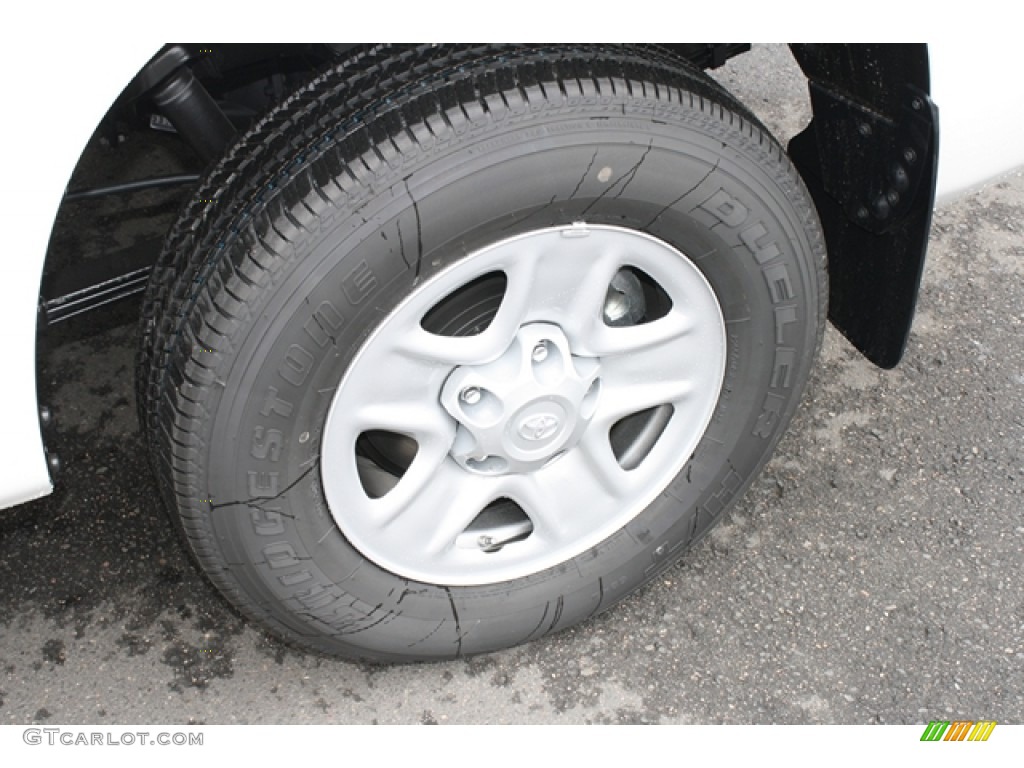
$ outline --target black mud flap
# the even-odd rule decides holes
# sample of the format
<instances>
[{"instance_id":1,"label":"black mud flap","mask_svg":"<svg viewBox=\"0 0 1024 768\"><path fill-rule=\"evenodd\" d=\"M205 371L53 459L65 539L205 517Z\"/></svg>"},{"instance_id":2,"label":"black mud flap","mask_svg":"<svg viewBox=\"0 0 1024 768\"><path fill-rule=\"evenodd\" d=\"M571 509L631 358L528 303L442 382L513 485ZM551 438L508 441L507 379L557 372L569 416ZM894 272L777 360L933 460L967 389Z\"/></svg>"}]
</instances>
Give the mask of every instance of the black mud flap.
<instances>
[{"instance_id":1,"label":"black mud flap","mask_svg":"<svg viewBox=\"0 0 1024 768\"><path fill-rule=\"evenodd\" d=\"M901 359L910 332L927 246L935 193L938 144L938 114L930 98L927 49L925 45L791 45L795 58L808 77L814 117L809 127L790 141L789 152L814 198L826 237L829 256L829 319L870 361L884 368L893 368Z\"/></svg>"}]
</instances>

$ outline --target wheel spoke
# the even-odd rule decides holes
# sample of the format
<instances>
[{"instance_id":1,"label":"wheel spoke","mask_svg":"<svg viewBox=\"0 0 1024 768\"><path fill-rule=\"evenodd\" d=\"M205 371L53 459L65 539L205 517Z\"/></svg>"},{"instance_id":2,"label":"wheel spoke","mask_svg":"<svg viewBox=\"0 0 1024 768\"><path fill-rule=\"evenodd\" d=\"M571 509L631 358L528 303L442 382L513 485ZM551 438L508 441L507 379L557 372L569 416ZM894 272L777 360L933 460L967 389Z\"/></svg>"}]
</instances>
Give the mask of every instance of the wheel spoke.
<instances>
[{"instance_id":1,"label":"wheel spoke","mask_svg":"<svg viewBox=\"0 0 1024 768\"><path fill-rule=\"evenodd\" d=\"M603 326L603 307L611 279L621 266L621 260L613 250L595 251L586 247L588 238L565 237L556 247L522 246L523 255L506 267L508 286L502 308L508 307L509 314L518 318L521 324L543 321L558 324L572 343L576 354L590 355L584 344L597 326Z\"/></svg>"},{"instance_id":2,"label":"wheel spoke","mask_svg":"<svg viewBox=\"0 0 1024 768\"><path fill-rule=\"evenodd\" d=\"M425 409L420 405L414 404L374 403L360 406L351 418L351 434L357 436L364 432L376 430L406 435L416 440L422 450L424 446L436 445L446 452L450 449L455 437L456 427L455 422L443 412L432 409Z\"/></svg>"},{"instance_id":3,"label":"wheel spoke","mask_svg":"<svg viewBox=\"0 0 1024 768\"><path fill-rule=\"evenodd\" d=\"M454 438L455 425L447 415L435 405L448 368L435 362L381 347L371 346L359 361L355 369L356 373L346 383L346 408L337 410L333 417L339 419L339 424L352 438L367 430L380 430L409 435L419 442L437 441L449 448Z\"/></svg>"},{"instance_id":4,"label":"wheel spoke","mask_svg":"<svg viewBox=\"0 0 1024 768\"><path fill-rule=\"evenodd\" d=\"M543 473L536 473L529 475L517 475L507 479L507 495L517 503L533 524L531 539L546 546L554 546L571 538L574 529L573 520L574 509L571 494L566 493L564 484L560 487L542 477Z\"/></svg>"},{"instance_id":5,"label":"wheel spoke","mask_svg":"<svg viewBox=\"0 0 1024 768\"><path fill-rule=\"evenodd\" d=\"M396 402L368 402L353 409L347 416L349 434L357 436L363 432L378 430L408 435L421 443L433 441L443 445L447 451L455 438L456 423L446 414L437 410L423 408L422 402L410 401Z\"/></svg>"},{"instance_id":6,"label":"wheel spoke","mask_svg":"<svg viewBox=\"0 0 1024 768\"><path fill-rule=\"evenodd\" d=\"M427 558L435 557L454 544L456 537L461 534L488 504L500 495L498 483L492 478L470 474L447 457L438 463L426 457L419 468L415 460L409 471L392 493L382 498L379 524L381 535L392 541L395 548L406 550L410 557Z\"/></svg>"},{"instance_id":7,"label":"wheel spoke","mask_svg":"<svg viewBox=\"0 0 1024 768\"><path fill-rule=\"evenodd\" d=\"M597 410L592 421L593 427L606 430L621 418L662 405L672 405L677 407L691 396L702 386L708 386L702 361L689 359L686 346L658 345L634 354L605 358L601 371L601 393Z\"/></svg>"},{"instance_id":8,"label":"wheel spoke","mask_svg":"<svg viewBox=\"0 0 1024 768\"><path fill-rule=\"evenodd\" d=\"M694 387L691 382L684 380L642 381L611 385L604 381L599 405L591 423L591 428L606 431L621 419L663 405L675 405L686 399L693 391Z\"/></svg>"},{"instance_id":9,"label":"wheel spoke","mask_svg":"<svg viewBox=\"0 0 1024 768\"><path fill-rule=\"evenodd\" d=\"M425 355L417 355L401 350L371 344L356 362L353 372L346 384L347 399L353 403L368 403L383 406L428 408L434 403L450 367Z\"/></svg>"},{"instance_id":10,"label":"wheel spoke","mask_svg":"<svg viewBox=\"0 0 1024 768\"><path fill-rule=\"evenodd\" d=\"M636 489L632 478L617 463L608 441L595 434L584 439L574 450L546 469L532 474L508 478L506 494L520 506L534 525L529 539L535 546L556 547L569 546L607 523L607 518L616 514L618 503L609 504L609 500L626 500Z\"/></svg>"},{"instance_id":11,"label":"wheel spoke","mask_svg":"<svg viewBox=\"0 0 1024 768\"><path fill-rule=\"evenodd\" d=\"M496 358L507 349L519 327L511 313L503 304L485 331L475 336L452 337L429 333L416 324L396 344L396 350L405 356L440 365L448 366L484 364Z\"/></svg>"},{"instance_id":12,"label":"wheel spoke","mask_svg":"<svg viewBox=\"0 0 1024 768\"><path fill-rule=\"evenodd\" d=\"M611 327L602 323L593 328L588 342L589 354L603 358L630 354L630 358L647 350L654 350L659 355L672 354L675 347L687 341L695 330L693 322L684 311L675 308L665 316L653 322L637 325L621 327Z\"/></svg>"},{"instance_id":13,"label":"wheel spoke","mask_svg":"<svg viewBox=\"0 0 1024 768\"><path fill-rule=\"evenodd\" d=\"M579 509L586 509L592 495L595 502L600 500L602 506L608 506L607 498L598 498L604 496L620 500L628 498L635 485L629 473L620 466L614 455L607 433L592 427L574 449L558 463L568 462L563 471L571 469L574 479L573 486L577 491Z\"/></svg>"}]
</instances>

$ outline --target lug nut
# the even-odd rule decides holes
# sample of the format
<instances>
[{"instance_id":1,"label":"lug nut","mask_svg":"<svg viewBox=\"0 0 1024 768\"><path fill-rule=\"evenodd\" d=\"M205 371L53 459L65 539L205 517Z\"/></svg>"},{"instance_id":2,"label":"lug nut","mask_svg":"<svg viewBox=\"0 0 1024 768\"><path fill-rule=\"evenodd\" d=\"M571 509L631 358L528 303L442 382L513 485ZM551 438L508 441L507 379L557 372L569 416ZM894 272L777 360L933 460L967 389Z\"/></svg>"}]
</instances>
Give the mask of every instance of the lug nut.
<instances>
[{"instance_id":1,"label":"lug nut","mask_svg":"<svg viewBox=\"0 0 1024 768\"><path fill-rule=\"evenodd\" d=\"M481 390L477 387L468 387L462 391L460 395L462 401L470 405L478 403L481 399Z\"/></svg>"},{"instance_id":2,"label":"lug nut","mask_svg":"<svg viewBox=\"0 0 1024 768\"><path fill-rule=\"evenodd\" d=\"M534 348L532 352L532 358L534 362L543 362L547 357L549 352L547 341L540 341Z\"/></svg>"}]
</instances>

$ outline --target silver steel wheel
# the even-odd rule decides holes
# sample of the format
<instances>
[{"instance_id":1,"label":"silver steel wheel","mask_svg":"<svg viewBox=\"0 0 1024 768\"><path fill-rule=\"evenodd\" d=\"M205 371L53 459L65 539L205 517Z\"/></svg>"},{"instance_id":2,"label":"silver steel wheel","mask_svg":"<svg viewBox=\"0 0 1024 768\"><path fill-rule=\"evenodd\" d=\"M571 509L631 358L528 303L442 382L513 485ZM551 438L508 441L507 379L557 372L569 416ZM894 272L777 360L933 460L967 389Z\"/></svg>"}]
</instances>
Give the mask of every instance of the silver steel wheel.
<instances>
[{"instance_id":1,"label":"silver steel wheel","mask_svg":"<svg viewBox=\"0 0 1024 768\"><path fill-rule=\"evenodd\" d=\"M335 521L351 543L375 564L405 578L442 585L480 585L524 577L575 557L622 528L660 494L689 459L710 421L724 377L726 338L722 314L713 290L691 260L667 243L632 229L577 224L540 230L498 242L471 255L419 288L384 320L361 349L338 387L325 424L321 460L324 491ZM431 322L441 313L452 318L443 329Z\"/></svg>"}]
</instances>

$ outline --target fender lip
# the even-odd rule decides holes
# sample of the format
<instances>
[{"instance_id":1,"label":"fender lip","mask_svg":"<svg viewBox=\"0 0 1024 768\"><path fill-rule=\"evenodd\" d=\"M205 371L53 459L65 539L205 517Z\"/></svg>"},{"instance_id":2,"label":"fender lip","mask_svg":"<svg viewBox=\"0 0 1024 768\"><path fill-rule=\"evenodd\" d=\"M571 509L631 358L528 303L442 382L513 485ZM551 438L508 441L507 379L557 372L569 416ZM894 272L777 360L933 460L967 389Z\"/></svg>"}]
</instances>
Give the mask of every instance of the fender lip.
<instances>
[{"instance_id":1,"label":"fender lip","mask_svg":"<svg viewBox=\"0 0 1024 768\"><path fill-rule=\"evenodd\" d=\"M65 187L90 136L120 92L161 45L141 36L125 37L110 45L99 45L92 36L69 38L61 43L59 55L39 55L38 42L29 36L0 49L0 60L10 72L23 71L26 60L34 62L32 76L10 78L5 96L11 104L31 105L31 110L22 110L22 119L9 120L0 154L7 177L17 181L0 187L0 207L10 225L5 232L4 248L9 255L0 284L0 322L3 328L3 374L0 378L0 402L4 405L3 438L0 445L0 509L43 497L53 490L38 415L36 376L38 333L38 299L48 243ZM60 132L56 140L53 130L40 130L40 126L59 126ZM70 67L68 61L88 61L90 66ZM40 98L41 93L59 93L61 99Z\"/></svg>"}]
</instances>

